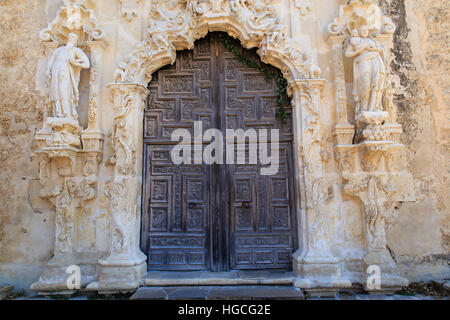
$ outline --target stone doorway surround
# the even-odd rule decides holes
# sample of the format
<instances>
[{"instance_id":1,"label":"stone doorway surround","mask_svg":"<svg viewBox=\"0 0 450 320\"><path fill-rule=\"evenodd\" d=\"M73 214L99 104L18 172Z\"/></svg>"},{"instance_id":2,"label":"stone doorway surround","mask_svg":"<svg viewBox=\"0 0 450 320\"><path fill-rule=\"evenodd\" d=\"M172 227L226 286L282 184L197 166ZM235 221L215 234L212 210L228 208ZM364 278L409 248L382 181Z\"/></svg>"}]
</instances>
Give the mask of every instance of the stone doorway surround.
<instances>
[{"instance_id":1,"label":"stone doorway surround","mask_svg":"<svg viewBox=\"0 0 450 320\"><path fill-rule=\"evenodd\" d=\"M108 56L114 46L125 46L122 42L112 43L108 34L97 20L98 13L92 1L65 0L56 17L41 34L48 58L59 47L66 43L70 32L79 36L79 47L90 56L88 128L81 128L77 120L51 116L51 100L44 108L44 126L35 136L40 169L41 197L51 202L56 210L55 249L38 282L32 285L32 290L43 292L67 292L67 267L73 265L81 266L81 289L103 292L120 292L131 291L144 284L147 257L139 250L141 214L143 132L143 111L152 73L166 65L174 63L177 50L192 49L195 41L214 31L225 32L238 39L245 48L257 48L262 61L280 69L288 83L292 105L294 140L294 177L298 193L296 198L299 248L293 255L293 286L311 291L327 291L350 287L353 283L365 285L365 267L354 273L345 272L343 257L332 251L333 225L337 210L345 210L327 203L334 185L342 185L342 196L351 197L361 205L365 227L367 253L353 259L365 266L378 265L383 273L380 290L392 290L408 283L400 275L386 247L384 219L395 202L413 200L411 176L406 167L404 146L399 143L401 128L395 121L395 112L387 85L384 94L382 109L374 113L347 113L344 61L344 50L349 42L357 44L359 38L353 31L365 25L384 51L385 66L389 65L387 52L392 45L393 23L372 0L351 0L340 7L324 38L328 38L333 54L331 66L334 70L335 109L328 112L336 115L334 150L339 167L335 182L325 178L325 167L330 157L324 140L321 125L322 90L326 83L316 63L317 53L303 36L294 36L280 10L280 0L236 1L207 0L203 1L118 1L124 25L140 24L137 18L143 11L147 30L140 41L133 42L134 50L121 58L113 75L103 72L114 59ZM109 228L97 230L96 239L108 239L108 253L94 245L85 250L78 245L85 229L96 222L85 218L87 212L107 215ZM287 3L292 10L302 10L301 1ZM114 122L103 121L101 116L113 111ZM112 92L112 103L104 98L108 92ZM384 91L384 86L380 84L377 90ZM108 146L112 146L112 152L107 154Z\"/></svg>"}]
</instances>

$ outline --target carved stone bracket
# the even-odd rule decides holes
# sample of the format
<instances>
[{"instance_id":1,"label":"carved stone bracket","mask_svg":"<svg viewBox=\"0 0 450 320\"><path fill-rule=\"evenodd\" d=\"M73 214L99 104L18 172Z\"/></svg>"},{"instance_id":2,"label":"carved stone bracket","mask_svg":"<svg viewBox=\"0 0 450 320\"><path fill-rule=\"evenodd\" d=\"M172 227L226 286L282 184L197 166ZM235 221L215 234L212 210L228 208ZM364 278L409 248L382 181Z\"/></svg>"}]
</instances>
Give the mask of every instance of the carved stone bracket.
<instances>
[{"instance_id":1,"label":"carved stone bracket","mask_svg":"<svg viewBox=\"0 0 450 320\"><path fill-rule=\"evenodd\" d=\"M392 208L397 201L414 201L414 185L412 175L408 172L405 161L405 146L396 143L383 141L384 142L365 142L358 145L336 145L336 156L338 160L342 178L344 182L343 189L344 194L361 202L364 215L367 251L364 261L367 266L375 265L381 268L381 289L365 288L370 291L394 291L408 285L408 281L399 275L396 265L387 249L387 242L385 233L386 225L392 215Z\"/></svg>"}]
</instances>

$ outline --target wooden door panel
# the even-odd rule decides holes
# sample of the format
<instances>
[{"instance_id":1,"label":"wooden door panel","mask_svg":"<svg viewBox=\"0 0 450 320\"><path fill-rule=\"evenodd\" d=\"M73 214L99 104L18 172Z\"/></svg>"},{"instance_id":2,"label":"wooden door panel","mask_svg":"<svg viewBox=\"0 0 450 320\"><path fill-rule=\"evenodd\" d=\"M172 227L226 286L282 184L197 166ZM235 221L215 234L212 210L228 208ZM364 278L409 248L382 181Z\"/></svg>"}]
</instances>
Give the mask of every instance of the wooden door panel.
<instances>
[{"instance_id":1,"label":"wooden door panel","mask_svg":"<svg viewBox=\"0 0 450 320\"><path fill-rule=\"evenodd\" d=\"M240 164L228 165L226 168L230 193L230 236L229 240L230 252L230 265L232 269L248 269L291 268L291 256L295 247L294 213L295 213L293 194L291 150L292 146L291 112L287 109L288 123L282 126L275 116L278 108L275 81L267 81L263 74L241 64L232 54L225 49L220 57L224 61L218 62L225 67L221 79L222 108L224 117L222 124L223 128L236 129L267 129L270 138L270 129L280 129L280 161L278 174L271 176L263 176L260 172L262 166L258 164L248 164L248 146L246 150L246 164ZM260 59L254 51L242 51L251 59Z\"/></svg>"},{"instance_id":2,"label":"wooden door panel","mask_svg":"<svg viewBox=\"0 0 450 320\"><path fill-rule=\"evenodd\" d=\"M169 152L172 146L158 145L149 145L146 150L148 169L146 176L146 215L149 221L142 227L146 228L149 265L149 269L156 270L204 270L209 268L209 237L208 228L211 192L209 188L210 168L203 165L190 165L186 164L177 166L172 163Z\"/></svg>"},{"instance_id":3,"label":"wooden door panel","mask_svg":"<svg viewBox=\"0 0 450 320\"><path fill-rule=\"evenodd\" d=\"M293 216L294 210L292 195L292 176L289 172L291 167L290 154L291 143L281 143L280 148L280 162L278 174L271 176L261 176L261 165L240 164L240 165L229 166L228 176L230 180L230 186L231 230L230 235L231 257L231 267L235 269L290 268L292 255L295 245ZM248 155L248 148L245 154Z\"/></svg>"}]
</instances>

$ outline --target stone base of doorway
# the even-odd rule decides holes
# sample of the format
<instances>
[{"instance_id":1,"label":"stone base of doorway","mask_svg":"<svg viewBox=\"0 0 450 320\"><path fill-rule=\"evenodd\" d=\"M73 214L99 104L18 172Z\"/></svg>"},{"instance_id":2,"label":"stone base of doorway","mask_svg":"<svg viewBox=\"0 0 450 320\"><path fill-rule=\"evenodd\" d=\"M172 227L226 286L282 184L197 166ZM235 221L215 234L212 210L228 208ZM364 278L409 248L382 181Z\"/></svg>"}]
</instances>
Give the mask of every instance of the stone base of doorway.
<instances>
[{"instance_id":1,"label":"stone base of doorway","mask_svg":"<svg viewBox=\"0 0 450 320\"><path fill-rule=\"evenodd\" d=\"M328 278L322 278L318 277L313 279L303 278L298 278L294 279L293 283L295 288L302 289L308 296L313 297L333 297L337 295L342 289L348 289L352 287L351 281L347 279L334 277Z\"/></svg>"},{"instance_id":2,"label":"stone base of doorway","mask_svg":"<svg viewBox=\"0 0 450 320\"><path fill-rule=\"evenodd\" d=\"M137 290L130 299L133 300L263 300L268 299L272 300L276 299L287 300L304 300L304 295L302 291L291 286L280 286L258 285L251 286L243 285L238 286L175 286L159 287L155 286L151 287L142 287Z\"/></svg>"},{"instance_id":3,"label":"stone base of doorway","mask_svg":"<svg viewBox=\"0 0 450 320\"><path fill-rule=\"evenodd\" d=\"M152 271L148 272L144 280L144 286L193 286L226 285L230 286L245 285L292 285L295 276L292 272L280 271L265 271L242 271L220 272L208 272L198 271L184 272L170 271L164 272Z\"/></svg>"}]
</instances>

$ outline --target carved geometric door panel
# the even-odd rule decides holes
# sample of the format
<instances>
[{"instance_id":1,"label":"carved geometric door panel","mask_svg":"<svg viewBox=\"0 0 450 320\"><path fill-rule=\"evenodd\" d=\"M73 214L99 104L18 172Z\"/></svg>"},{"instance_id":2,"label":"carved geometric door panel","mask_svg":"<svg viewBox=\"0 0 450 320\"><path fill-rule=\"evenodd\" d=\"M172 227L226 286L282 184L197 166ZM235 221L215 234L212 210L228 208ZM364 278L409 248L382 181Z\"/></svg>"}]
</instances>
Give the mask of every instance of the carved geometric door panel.
<instances>
[{"instance_id":1,"label":"carved geometric door panel","mask_svg":"<svg viewBox=\"0 0 450 320\"><path fill-rule=\"evenodd\" d=\"M231 211L231 230L230 235L231 257L231 269L289 268L291 264L291 256L293 252L295 239L294 232L295 225L292 220L292 216L294 209L292 205L293 193L292 176L291 147L291 143L281 143L279 155L280 160L278 173L274 175L261 175L261 165L239 165L229 166L229 174L231 197L230 201Z\"/></svg>"},{"instance_id":2,"label":"carved geometric door panel","mask_svg":"<svg viewBox=\"0 0 450 320\"><path fill-rule=\"evenodd\" d=\"M291 112L287 109L288 123L282 126L275 117L277 106L276 85L274 81L267 83L264 74L243 65L215 39L216 35L211 33L210 38L197 41L194 50L177 52L176 64L164 68L155 73L149 87L150 92L144 118L145 167L144 174L142 248L148 255L148 269L153 270L201 270L224 271L232 269L259 269L266 268L291 269L291 255L296 246L294 194L292 171L292 143ZM178 128L184 128L194 135L194 121L202 121L203 131L214 127L225 133L226 129L280 129L279 169L276 175L268 176L260 175L261 164L245 164L223 165L189 164L173 165L169 152L176 142L170 142L171 133ZM241 49L244 54L255 60L259 58L255 52ZM270 142L270 130L268 136Z\"/></svg>"},{"instance_id":3,"label":"carved geometric door panel","mask_svg":"<svg viewBox=\"0 0 450 320\"><path fill-rule=\"evenodd\" d=\"M146 239L149 250L148 255L148 263L149 269L183 270L201 270L208 269L210 261L208 244L209 240L208 227L211 207L210 202L210 192L209 188L210 170L207 166L183 164L178 166L173 164L170 157L171 146L163 145L148 145L146 149L147 169L145 187L149 192L145 192L146 211L144 215L146 219L143 228L146 232L151 231Z\"/></svg>"}]
</instances>

